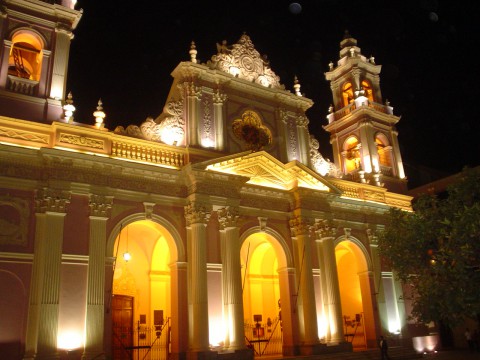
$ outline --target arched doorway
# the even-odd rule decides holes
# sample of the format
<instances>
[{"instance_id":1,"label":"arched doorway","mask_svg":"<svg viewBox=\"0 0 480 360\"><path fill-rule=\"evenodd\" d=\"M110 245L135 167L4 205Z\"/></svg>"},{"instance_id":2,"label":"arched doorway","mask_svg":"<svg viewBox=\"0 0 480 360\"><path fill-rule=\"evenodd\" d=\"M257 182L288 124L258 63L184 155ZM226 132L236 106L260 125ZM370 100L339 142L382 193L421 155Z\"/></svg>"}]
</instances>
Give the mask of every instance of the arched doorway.
<instances>
[{"instance_id":1,"label":"arched doorway","mask_svg":"<svg viewBox=\"0 0 480 360\"><path fill-rule=\"evenodd\" d=\"M242 246L241 250L242 282L244 309L245 335L247 343L254 351L255 356L271 354L281 354L283 345L281 313L279 269L279 261L272 241L273 237L265 233L256 233L247 237Z\"/></svg>"},{"instance_id":2,"label":"arched doorway","mask_svg":"<svg viewBox=\"0 0 480 360\"><path fill-rule=\"evenodd\" d=\"M116 259L113 277L112 318L112 333L113 355L115 359L148 358L152 360L168 359L170 339L171 318L172 314L171 309L171 273L170 269L171 253L169 242L170 235L164 227L157 223L147 220L140 220L122 226L114 245L114 255Z\"/></svg>"},{"instance_id":3,"label":"arched doorway","mask_svg":"<svg viewBox=\"0 0 480 360\"><path fill-rule=\"evenodd\" d=\"M374 346L376 346L376 332L375 319L373 309L374 297L374 293L371 288L370 274L365 253L361 248L360 242L352 239L344 239L337 244L335 249L339 286L342 309L344 333L347 341L351 342L354 350L359 350Z\"/></svg>"}]
</instances>

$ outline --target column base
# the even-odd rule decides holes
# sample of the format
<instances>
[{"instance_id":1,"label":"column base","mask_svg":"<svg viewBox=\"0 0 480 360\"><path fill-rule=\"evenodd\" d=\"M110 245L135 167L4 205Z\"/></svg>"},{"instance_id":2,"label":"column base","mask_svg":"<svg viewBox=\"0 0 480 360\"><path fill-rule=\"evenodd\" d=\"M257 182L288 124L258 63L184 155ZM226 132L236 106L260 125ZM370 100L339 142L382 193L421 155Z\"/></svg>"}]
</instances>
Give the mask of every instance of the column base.
<instances>
[{"instance_id":1,"label":"column base","mask_svg":"<svg viewBox=\"0 0 480 360\"><path fill-rule=\"evenodd\" d=\"M216 359L218 353L210 351L206 350L207 351L192 351L187 352L186 356L186 360L211 360Z\"/></svg>"},{"instance_id":2,"label":"column base","mask_svg":"<svg viewBox=\"0 0 480 360\"><path fill-rule=\"evenodd\" d=\"M320 343L316 344L300 345L299 348L300 355L318 355L324 353L328 345Z\"/></svg>"},{"instance_id":3,"label":"column base","mask_svg":"<svg viewBox=\"0 0 480 360\"><path fill-rule=\"evenodd\" d=\"M299 354L299 351L298 346L291 345L285 346L287 345L283 345L282 350L282 355L285 356L295 356Z\"/></svg>"},{"instance_id":4,"label":"column base","mask_svg":"<svg viewBox=\"0 0 480 360\"><path fill-rule=\"evenodd\" d=\"M254 354L253 350L249 349L239 349L237 350L228 351L222 352L218 352L217 354L217 358L215 359L222 360L253 360L254 358Z\"/></svg>"}]
</instances>

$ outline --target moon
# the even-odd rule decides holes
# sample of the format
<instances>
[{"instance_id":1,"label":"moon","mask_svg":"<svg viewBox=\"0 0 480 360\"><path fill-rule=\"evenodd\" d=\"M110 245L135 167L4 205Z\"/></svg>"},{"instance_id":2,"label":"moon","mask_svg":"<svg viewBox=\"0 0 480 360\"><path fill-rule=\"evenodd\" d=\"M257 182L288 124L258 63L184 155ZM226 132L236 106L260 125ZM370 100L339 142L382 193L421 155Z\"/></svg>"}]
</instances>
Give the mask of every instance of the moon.
<instances>
[{"instance_id":1,"label":"moon","mask_svg":"<svg viewBox=\"0 0 480 360\"><path fill-rule=\"evenodd\" d=\"M299 3L295 2L294 2L290 4L289 7L290 12L294 14L298 14L302 11L302 7Z\"/></svg>"}]
</instances>

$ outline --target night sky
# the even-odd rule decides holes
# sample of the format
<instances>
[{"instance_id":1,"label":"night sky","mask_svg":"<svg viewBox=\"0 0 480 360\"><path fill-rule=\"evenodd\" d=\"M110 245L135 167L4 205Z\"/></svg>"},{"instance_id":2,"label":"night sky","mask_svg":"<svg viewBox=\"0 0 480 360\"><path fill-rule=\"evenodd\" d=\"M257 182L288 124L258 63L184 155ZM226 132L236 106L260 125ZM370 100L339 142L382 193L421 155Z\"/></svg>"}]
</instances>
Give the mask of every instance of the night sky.
<instances>
[{"instance_id":1,"label":"night sky","mask_svg":"<svg viewBox=\"0 0 480 360\"><path fill-rule=\"evenodd\" d=\"M94 124L93 115L98 99L102 98L106 114L106 127L112 130L118 125L141 124L147 116L157 117L162 111L172 82L170 74L179 62L188 61L190 41L195 40L200 62L207 62L216 52L216 43L225 39L229 44L235 43L245 31L259 52L268 56L272 70L278 75L287 89L293 91L293 79L296 74L302 86L300 91L316 103L307 113L310 120L310 130L319 140L321 154L331 159L332 153L327 134L322 128L332 97L329 85L324 76L330 61L336 62L339 57L339 44L346 29L354 37L365 56L374 56L377 64L382 65L381 84L383 98L389 100L400 120L397 128L406 172L412 186L431 179L418 176L418 170L435 169L434 176L454 173L466 166L479 166L480 147L478 139L480 134L479 97L480 73L479 69L480 29L480 13L476 8L476 1L416 0L351 1L325 0L298 1L302 8L300 13L291 10L291 1L276 0L236 1L138 1L125 3L111 0L79 0L75 8L85 11L72 42L67 90L72 92L76 111L75 122Z\"/></svg>"}]
</instances>

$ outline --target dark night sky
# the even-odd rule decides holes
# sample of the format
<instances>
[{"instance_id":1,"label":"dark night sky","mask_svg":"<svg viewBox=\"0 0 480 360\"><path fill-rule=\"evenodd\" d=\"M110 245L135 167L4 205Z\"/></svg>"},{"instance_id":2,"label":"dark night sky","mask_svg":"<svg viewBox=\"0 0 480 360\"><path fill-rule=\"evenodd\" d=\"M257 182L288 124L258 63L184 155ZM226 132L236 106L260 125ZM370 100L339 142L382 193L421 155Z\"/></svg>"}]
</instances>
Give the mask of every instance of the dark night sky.
<instances>
[{"instance_id":1,"label":"dark night sky","mask_svg":"<svg viewBox=\"0 0 480 360\"><path fill-rule=\"evenodd\" d=\"M381 82L383 98L388 99L401 119L398 125L400 144L407 174L414 184L418 182L416 170L426 167L450 174L467 166L480 165L479 125L477 88L480 83L477 52L480 47L480 14L473 1L429 0L391 0L361 1L317 0L299 1L303 10L297 15L289 10L290 1L279 0L233 1L152 1L138 0L126 6L122 1L100 0L79 0L76 7L85 11L72 42L67 90L72 92L76 108L75 121L94 124L93 114L99 97L103 100L107 127L113 131L116 125L141 124L147 116L156 117L161 113L172 81L170 73L180 61L187 61L190 42L195 40L200 61L205 62L216 53L216 43L225 39L230 43L236 42L244 31L248 34L259 52L268 56L272 68L286 88L293 91L293 79L296 74L302 86L301 91L316 103L307 113L310 120L310 130L320 141L322 155L331 159L331 149L327 134L322 128L332 98L328 82L323 78L329 62L338 60L339 44L346 29L355 37L364 56L374 55L377 64L382 65Z\"/></svg>"}]
</instances>

